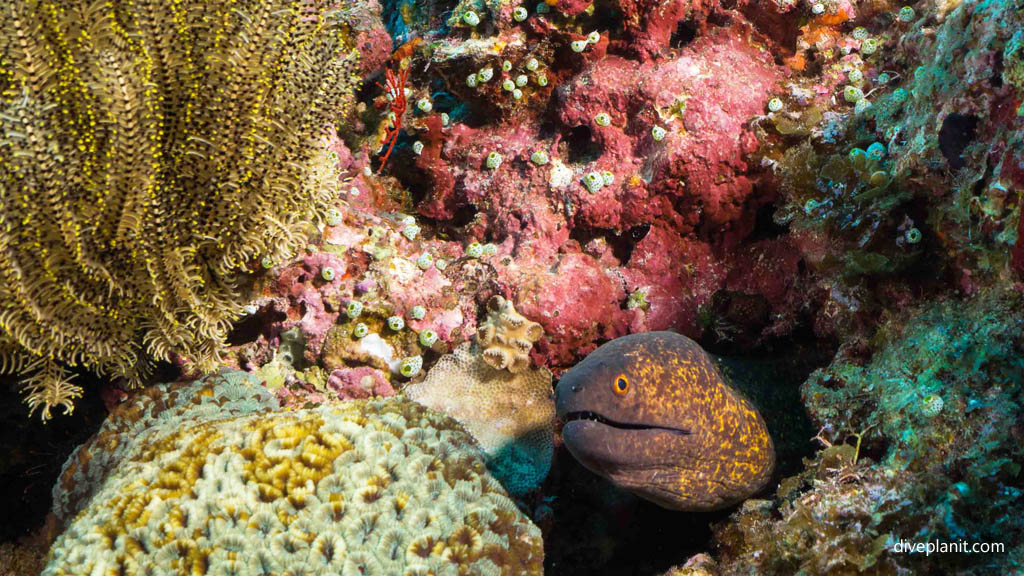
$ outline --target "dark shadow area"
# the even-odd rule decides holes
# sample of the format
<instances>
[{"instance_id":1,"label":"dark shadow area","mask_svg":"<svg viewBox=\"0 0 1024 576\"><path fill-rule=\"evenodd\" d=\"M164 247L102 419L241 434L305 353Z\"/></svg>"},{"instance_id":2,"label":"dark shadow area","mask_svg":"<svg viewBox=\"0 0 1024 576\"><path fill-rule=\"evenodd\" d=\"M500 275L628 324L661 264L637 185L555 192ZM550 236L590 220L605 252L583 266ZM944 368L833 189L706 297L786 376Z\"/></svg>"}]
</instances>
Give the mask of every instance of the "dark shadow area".
<instances>
[{"instance_id":1,"label":"dark shadow area","mask_svg":"<svg viewBox=\"0 0 1024 576\"><path fill-rule=\"evenodd\" d=\"M688 45L696 38L697 32L697 28L696 23L691 20L685 20L679 22L675 30L670 38L670 46L674 49L679 49Z\"/></svg>"},{"instance_id":2,"label":"dark shadow area","mask_svg":"<svg viewBox=\"0 0 1024 576\"><path fill-rule=\"evenodd\" d=\"M46 424L41 421L38 411L29 418L27 405L23 401L19 379L9 376L0 377L0 490L4 497L0 501L0 542L12 541L36 531L43 525L51 507L51 491L60 474L63 464L77 446L83 443L98 430L107 415L100 393L101 379L81 370L73 381L84 389L83 396L76 400L73 413L65 416L60 408L51 412L52 417Z\"/></svg>"},{"instance_id":3,"label":"dark shadow area","mask_svg":"<svg viewBox=\"0 0 1024 576\"><path fill-rule=\"evenodd\" d=\"M978 120L977 116L952 113L945 118L939 132L939 148L953 170L961 169L966 163L961 155L975 137Z\"/></svg>"},{"instance_id":4,"label":"dark shadow area","mask_svg":"<svg viewBox=\"0 0 1024 576\"><path fill-rule=\"evenodd\" d=\"M545 574L549 576L656 576L681 563L694 554L708 550L711 545L711 523L725 520L733 509L707 513L691 513L667 510L617 488L584 468L564 448L556 450L555 461L547 483L548 495L552 496L553 522L545 537Z\"/></svg>"},{"instance_id":5,"label":"dark shadow area","mask_svg":"<svg viewBox=\"0 0 1024 576\"><path fill-rule=\"evenodd\" d=\"M585 246L595 239L602 238L611 249L613 254L623 267L629 264L635 245L644 238L650 229L649 225L634 226L624 233L618 233L614 230L608 229L596 229L579 226L573 228L570 232L570 239L575 240L581 246Z\"/></svg>"},{"instance_id":6,"label":"dark shadow area","mask_svg":"<svg viewBox=\"0 0 1024 576\"><path fill-rule=\"evenodd\" d=\"M598 159L603 154L603 149L598 143L594 141L592 132L589 126L578 126L573 128L564 140L567 146L569 162L573 164L586 164Z\"/></svg>"}]
</instances>

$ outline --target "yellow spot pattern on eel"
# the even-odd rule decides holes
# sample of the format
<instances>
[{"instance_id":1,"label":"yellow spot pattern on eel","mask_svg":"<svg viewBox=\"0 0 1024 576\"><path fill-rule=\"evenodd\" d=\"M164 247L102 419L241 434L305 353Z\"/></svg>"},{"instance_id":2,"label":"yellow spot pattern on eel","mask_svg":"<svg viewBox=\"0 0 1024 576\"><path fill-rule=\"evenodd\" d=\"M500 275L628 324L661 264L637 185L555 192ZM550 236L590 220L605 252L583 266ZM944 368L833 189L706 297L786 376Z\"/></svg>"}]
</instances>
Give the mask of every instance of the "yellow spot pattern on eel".
<instances>
[{"instance_id":1,"label":"yellow spot pattern on eel","mask_svg":"<svg viewBox=\"0 0 1024 576\"><path fill-rule=\"evenodd\" d=\"M581 464L614 483L664 507L682 510L714 510L732 505L757 493L769 482L774 465L774 448L764 420L749 401L729 385L704 350L687 337L669 332L653 332L622 337L603 345L562 376L556 391L558 415L564 421L563 438L568 449ZM620 376L627 378L630 386L626 394L615 394L613 387Z\"/></svg>"}]
</instances>

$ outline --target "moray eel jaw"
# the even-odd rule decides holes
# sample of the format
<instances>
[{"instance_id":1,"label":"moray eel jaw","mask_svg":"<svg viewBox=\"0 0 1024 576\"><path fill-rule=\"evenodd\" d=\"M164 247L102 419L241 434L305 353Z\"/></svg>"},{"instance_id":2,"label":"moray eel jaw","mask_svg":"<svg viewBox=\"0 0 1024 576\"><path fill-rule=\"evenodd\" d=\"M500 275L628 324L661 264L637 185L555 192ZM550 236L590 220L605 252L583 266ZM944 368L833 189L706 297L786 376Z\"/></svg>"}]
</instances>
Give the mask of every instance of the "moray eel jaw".
<instances>
[{"instance_id":1,"label":"moray eel jaw","mask_svg":"<svg viewBox=\"0 0 1024 576\"><path fill-rule=\"evenodd\" d=\"M674 333L656 332L628 336L606 343L563 375L556 389L557 413L564 424L561 435L568 450L583 466L623 488L666 508L693 511L712 510L731 506L756 493L768 484L774 464L774 450L766 426L752 404L727 384L705 352L694 341Z\"/></svg>"},{"instance_id":2,"label":"moray eel jaw","mask_svg":"<svg viewBox=\"0 0 1024 576\"><path fill-rule=\"evenodd\" d=\"M691 431L679 427L653 424L643 424L627 422L618 422L605 417L599 413L587 411L579 411L566 414L562 420L567 425L572 422L579 421L592 421L607 426L624 430L647 430L654 431L659 430L685 436L691 434Z\"/></svg>"}]
</instances>

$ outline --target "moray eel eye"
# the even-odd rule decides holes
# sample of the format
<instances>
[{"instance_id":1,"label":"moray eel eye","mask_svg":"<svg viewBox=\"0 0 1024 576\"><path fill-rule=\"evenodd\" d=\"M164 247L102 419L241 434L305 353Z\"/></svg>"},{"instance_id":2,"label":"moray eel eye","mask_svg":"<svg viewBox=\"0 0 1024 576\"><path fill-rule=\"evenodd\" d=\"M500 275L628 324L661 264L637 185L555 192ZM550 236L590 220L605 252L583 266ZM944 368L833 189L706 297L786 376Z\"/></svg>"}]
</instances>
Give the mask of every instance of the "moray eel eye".
<instances>
[{"instance_id":1,"label":"moray eel eye","mask_svg":"<svg viewBox=\"0 0 1024 576\"><path fill-rule=\"evenodd\" d=\"M616 379L613 386L613 390L616 395L622 396L626 394L629 390L629 383L628 378L624 375L619 375Z\"/></svg>"}]
</instances>

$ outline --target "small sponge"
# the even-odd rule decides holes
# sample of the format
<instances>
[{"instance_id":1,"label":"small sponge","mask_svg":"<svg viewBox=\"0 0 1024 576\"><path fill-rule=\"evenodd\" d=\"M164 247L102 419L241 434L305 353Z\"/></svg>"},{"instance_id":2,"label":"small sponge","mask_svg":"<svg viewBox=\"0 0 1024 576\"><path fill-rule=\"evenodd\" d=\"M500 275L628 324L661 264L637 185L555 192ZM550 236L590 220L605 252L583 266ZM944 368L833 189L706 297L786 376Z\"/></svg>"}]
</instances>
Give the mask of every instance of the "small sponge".
<instances>
[{"instance_id":1,"label":"small sponge","mask_svg":"<svg viewBox=\"0 0 1024 576\"><path fill-rule=\"evenodd\" d=\"M479 345L483 351L483 359L491 366L499 370L506 369L513 373L522 372L530 366L529 353L534 343L544 335L541 325L527 319L518 313L510 302L499 296L493 296L487 303L488 317L480 324L477 336Z\"/></svg>"},{"instance_id":2,"label":"small sponge","mask_svg":"<svg viewBox=\"0 0 1024 576\"><path fill-rule=\"evenodd\" d=\"M431 369L423 381L409 385L403 390L410 399L455 418L470 432L487 454L488 467L512 495L522 495L538 487L548 473L552 459L555 407L552 397L551 373L545 368L532 368L515 373L492 367L477 347L465 342L451 354L443 356Z\"/></svg>"}]
</instances>

